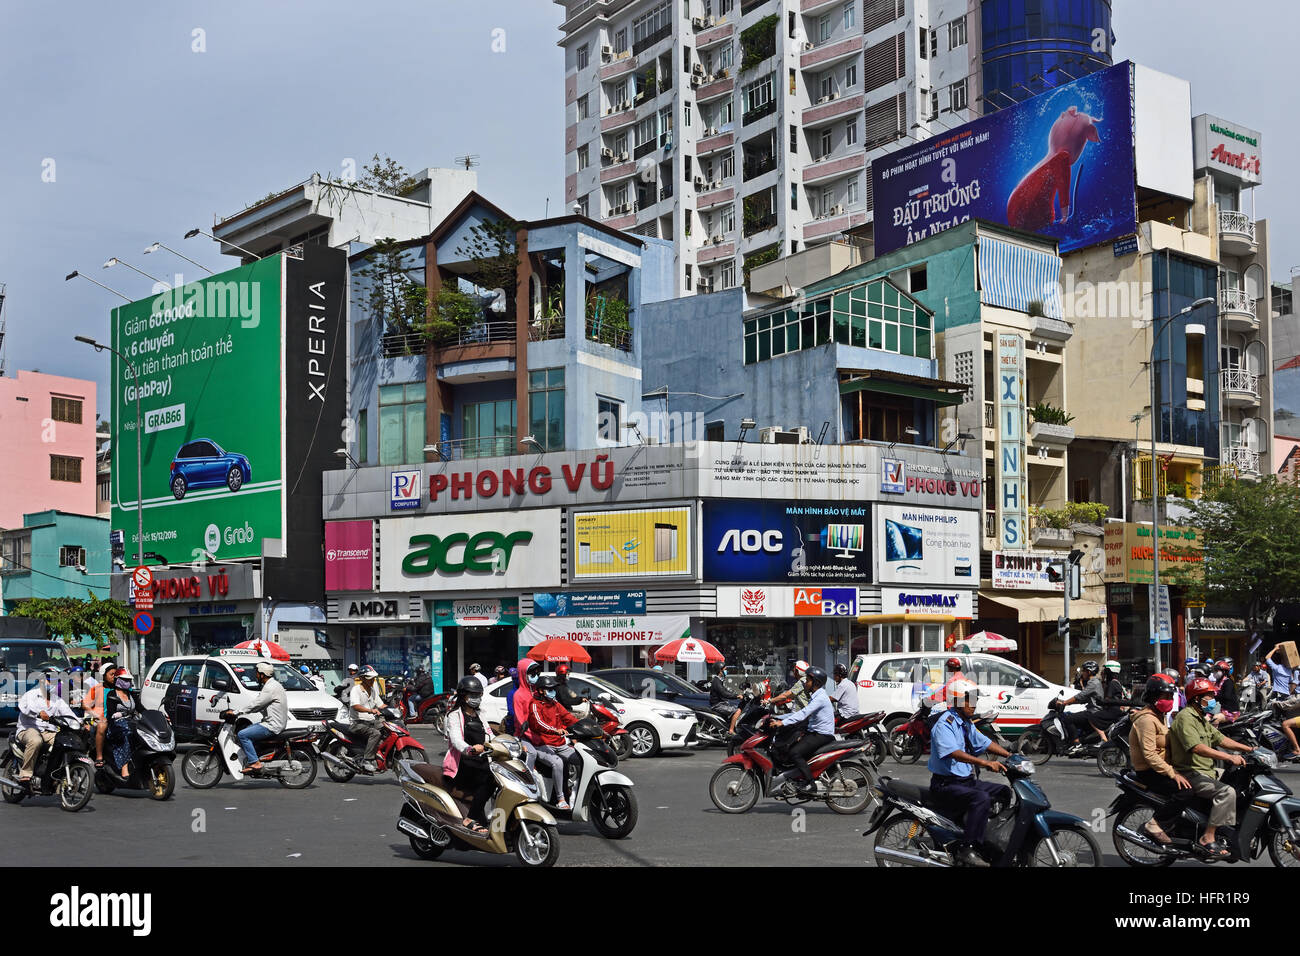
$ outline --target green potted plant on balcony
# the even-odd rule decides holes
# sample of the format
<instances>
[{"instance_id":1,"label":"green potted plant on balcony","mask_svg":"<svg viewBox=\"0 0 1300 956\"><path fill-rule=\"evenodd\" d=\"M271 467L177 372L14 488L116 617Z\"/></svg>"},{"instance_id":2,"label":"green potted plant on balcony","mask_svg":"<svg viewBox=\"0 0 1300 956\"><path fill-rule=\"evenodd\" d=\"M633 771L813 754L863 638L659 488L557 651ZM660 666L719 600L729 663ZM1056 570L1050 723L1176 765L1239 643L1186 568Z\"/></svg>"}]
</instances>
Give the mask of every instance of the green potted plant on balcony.
<instances>
[{"instance_id":1,"label":"green potted plant on balcony","mask_svg":"<svg viewBox=\"0 0 1300 956\"><path fill-rule=\"evenodd\" d=\"M626 300L617 295L610 295L593 291L587 298L587 339L627 351L631 349L630 326L630 307Z\"/></svg>"},{"instance_id":2,"label":"green potted plant on balcony","mask_svg":"<svg viewBox=\"0 0 1300 956\"><path fill-rule=\"evenodd\" d=\"M776 30L781 18L777 15L772 14L758 21L741 33L742 60L740 69L743 71L751 69L776 54Z\"/></svg>"},{"instance_id":3,"label":"green potted plant on balcony","mask_svg":"<svg viewBox=\"0 0 1300 956\"><path fill-rule=\"evenodd\" d=\"M482 312L478 299L462 291L453 284L449 283L442 286L436 296L424 330L426 339L435 344L441 344L457 338L461 332L482 321Z\"/></svg>"},{"instance_id":4,"label":"green potted plant on balcony","mask_svg":"<svg viewBox=\"0 0 1300 956\"><path fill-rule=\"evenodd\" d=\"M1074 431L1070 424L1075 418L1063 409L1046 402L1039 402L1027 409L1031 422L1029 436L1030 442L1038 444L1065 445L1072 441L1075 435Z\"/></svg>"}]
</instances>

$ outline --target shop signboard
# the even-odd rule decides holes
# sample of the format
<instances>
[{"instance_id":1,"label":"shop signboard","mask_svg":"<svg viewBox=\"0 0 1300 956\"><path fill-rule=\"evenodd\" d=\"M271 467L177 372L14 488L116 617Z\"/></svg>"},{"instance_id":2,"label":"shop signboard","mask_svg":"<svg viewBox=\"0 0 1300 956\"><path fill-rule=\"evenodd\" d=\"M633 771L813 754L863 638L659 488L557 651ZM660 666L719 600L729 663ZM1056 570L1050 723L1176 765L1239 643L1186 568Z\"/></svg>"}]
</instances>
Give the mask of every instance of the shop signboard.
<instances>
[{"instance_id":1,"label":"shop signboard","mask_svg":"<svg viewBox=\"0 0 1300 956\"><path fill-rule=\"evenodd\" d=\"M582 511L573 513L569 557L570 577L575 580L665 578L693 576L692 507L687 505L678 507L618 510Z\"/></svg>"},{"instance_id":2,"label":"shop signboard","mask_svg":"<svg viewBox=\"0 0 1300 956\"><path fill-rule=\"evenodd\" d=\"M881 588L882 614L942 615L960 619L969 619L973 617L973 591L965 590L917 587L913 588Z\"/></svg>"},{"instance_id":3,"label":"shop signboard","mask_svg":"<svg viewBox=\"0 0 1300 956\"><path fill-rule=\"evenodd\" d=\"M705 581L767 583L794 581L838 582L865 582L871 580L870 505L830 501L804 502L763 502L736 500L704 502L703 537L703 573Z\"/></svg>"},{"instance_id":4,"label":"shop signboard","mask_svg":"<svg viewBox=\"0 0 1300 956\"><path fill-rule=\"evenodd\" d=\"M1105 565L1102 579L1107 583L1150 584L1153 580L1152 564L1154 555L1151 526L1145 524L1110 522L1104 528ZM1184 527L1160 527L1159 571L1162 583L1182 585L1199 581L1203 575L1204 555L1199 529Z\"/></svg>"},{"instance_id":5,"label":"shop signboard","mask_svg":"<svg viewBox=\"0 0 1300 956\"><path fill-rule=\"evenodd\" d=\"M646 610L646 595L644 590L630 591L535 592L533 596L534 615L538 617L585 617L597 615L625 615L644 614Z\"/></svg>"},{"instance_id":6,"label":"shop signboard","mask_svg":"<svg viewBox=\"0 0 1300 956\"><path fill-rule=\"evenodd\" d=\"M554 584L560 550L560 510L543 509L534 511L494 512L448 516L427 515L386 519L379 523L380 569L380 590L396 592L484 590L524 590Z\"/></svg>"},{"instance_id":7,"label":"shop signboard","mask_svg":"<svg viewBox=\"0 0 1300 956\"><path fill-rule=\"evenodd\" d=\"M415 510L420 508L421 502L422 470L410 470L408 471L394 471L390 473L390 510Z\"/></svg>"},{"instance_id":8,"label":"shop signboard","mask_svg":"<svg viewBox=\"0 0 1300 956\"><path fill-rule=\"evenodd\" d=\"M464 599L436 600L433 605L434 623L438 627L457 626L492 626L518 623L518 600L514 598L485 598L483 599Z\"/></svg>"},{"instance_id":9,"label":"shop signboard","mask_svg":"<svg viewBox=\"0 0 1300 956\"><path fill-rule=\"evenodd\" d=\"M1024 340L1020 334L998 332L997 340L998 489L998 504L1000 515L999 539L1004 550L1026 550L1029 538L1027 497Z\"/></svg>"},{"instance_id":10,"label":"shop signboard","mask_svg":"<svg viewBox=\"0 0 1300 956\"><path fill-rule=\"evenodd\" d=\"M1261 147L1261 134L1257 131L1205 113L1193 118L1193 137L1194 165L1197 170L1212 170L1216 175L1230 177L1245 185L1253 186L1260 183L1262 178Z\"/></svg>"},{"instance_id":11,"label":"shop signboard","mask_svg":"<svg viewBox=\"0 0 1300 956\"><path fill-rule=\"evenodd\" d=\"M327 522L325 528L325 587L327 591L367 591L373 589L374 562L373 522L369 520L355 521Z\"/></svg>"},{"instance_id":12,"label":"shop signboard","mask_svg":"<svg viewBox=\"0 0 1300 956\"><path fill-rule=\"evenodd\" d=\"M830 586L755 586L720 586L717 590L717 617L722 618L757 617L774 618L841 617L857 618L861 605L858 587Z\"/></svg>"},{"instance_id":13,"label":"shop signboard","mask_svg":"<svg viewBox=\"0 0 1300 956\"><path fill-rule=\"evenodd\" d=\"M1052 562L1061 561L1061 553L1035 552L994 551L992 555L992 575L991 582L993 589L1064 592L1064 579L1053 582L1048 574L1048 567Z\"/></svg>"},{"instance_id":14,"label":"shop signboard","mask_svg":"<svg viewBox=\"0 0 1300 956\"><path fill-rule=\"evenodd\" d=\"M928 585L976 584L978 579L979 551L981 540L978 514L973 512L917 508L898 505L878 505L875 510L876 552L879 556L877 580L882 583L921 582Z\"/></svg>"},{"instance_id":15,"label":"shop signboard","mask_svg":"<svg viewBox=\"0 0 1300 956\"><path fill-rule=\"evenodd\" d=\"M153 603L159 605L179 604L200 601L227 601L255 599L261 596L255 588L256 578L251 567L245 563L210 564L197 563L169 569L152 569L149 591ZM114 573L110 583L110 596L119 600L126 600L134 584L130 573Z\"/></svg>"},{"instance_id":16,"label":"shop signboard","mask_svg":"<svg viewBox=\"0 0 1300 956\"><path fill-rule=\"evenodd\" d=\"M876 253L878 257L975 218L1058 239L1062 253L1106 242L1134 232L1136 224L1134 127L1131 65L1126 62L1044 91L1026 100L894 152L872 165Z\"/></svg>"},{"instance_id":17,"label":"shop signboard","mask_svg":"<svg viewBox=\"0 0 1300 956\"><path fill-rule=\"evenodd\" d=\"M601 616L586 618L533 618L521 632L519 640L522 646L533 646L551 638L567 639L584 646L615 646L644 645L659 646L682 637L689 636L690 620L688 616L666 615L643 616Z\"/></svg>"}]
</instances>

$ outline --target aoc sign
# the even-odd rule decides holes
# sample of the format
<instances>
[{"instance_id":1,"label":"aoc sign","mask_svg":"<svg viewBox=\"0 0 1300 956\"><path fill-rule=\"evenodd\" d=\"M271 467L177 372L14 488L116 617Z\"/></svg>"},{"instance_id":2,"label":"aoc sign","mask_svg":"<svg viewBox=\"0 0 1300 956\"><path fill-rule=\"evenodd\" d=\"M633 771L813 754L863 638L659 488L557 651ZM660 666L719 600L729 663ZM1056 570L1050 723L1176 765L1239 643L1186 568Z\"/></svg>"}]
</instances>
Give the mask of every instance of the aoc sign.
<instances>
[{"instance_id":1,"label":"aoc sign","mask_svg":"<svg viewBox=\"0 0 1300 956\"><path fill-rule=\"evenodd\" d=\"M397 518L380 522L380 588L384 591L404 592L448 585L463 589L538 587L552 584L560 552L560 513L557 508L514 514L494 514ZM387 559L382 556L397 553L400 559Z\"/></svg>"}]
</instances>

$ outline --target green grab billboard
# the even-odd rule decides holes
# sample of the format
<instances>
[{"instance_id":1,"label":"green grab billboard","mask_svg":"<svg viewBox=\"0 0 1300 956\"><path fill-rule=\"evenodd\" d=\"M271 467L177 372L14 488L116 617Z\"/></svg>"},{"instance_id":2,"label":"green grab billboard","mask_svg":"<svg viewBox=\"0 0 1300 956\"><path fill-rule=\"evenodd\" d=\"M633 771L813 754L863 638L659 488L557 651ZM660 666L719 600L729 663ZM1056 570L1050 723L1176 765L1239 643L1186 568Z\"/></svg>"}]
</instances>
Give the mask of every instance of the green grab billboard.
<instances>
[{"instance_id":1,"label":"green grab billboard","mask_svg":"<svg viewBox=\"0 0 1300 956\"><path fill-rule=\"evenodd\" d=\"M285 530L284 335L285 256L280 253L113 310L112 347L138 368L142 447L144 551L158 556L149 563L175 563L257 557L281 551ZM127 563L133 565L137 550L136 383L129 365L115 357L112 363L112 429L111 526L122 532Z\"/></svg>"}]
</instances>

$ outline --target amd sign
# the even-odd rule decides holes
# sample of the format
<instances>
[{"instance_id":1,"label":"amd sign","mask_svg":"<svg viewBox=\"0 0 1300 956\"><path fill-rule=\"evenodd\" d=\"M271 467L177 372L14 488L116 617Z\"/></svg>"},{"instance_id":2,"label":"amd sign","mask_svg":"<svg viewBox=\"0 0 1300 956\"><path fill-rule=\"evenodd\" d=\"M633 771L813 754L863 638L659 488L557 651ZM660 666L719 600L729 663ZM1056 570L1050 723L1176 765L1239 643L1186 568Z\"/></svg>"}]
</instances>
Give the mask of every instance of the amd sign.
<instances>
[{"instance_id":1,"label":"amd sign","mask_svg":"<svg viewBox=\"0 0 1300 956\"><path fill-rule=\"evenodd\" d=\"M347 618L370 619L377 618L398 619L398 600L371 600L369 601L352 601L348 603Z\"/></svg>"}]
</instances>

